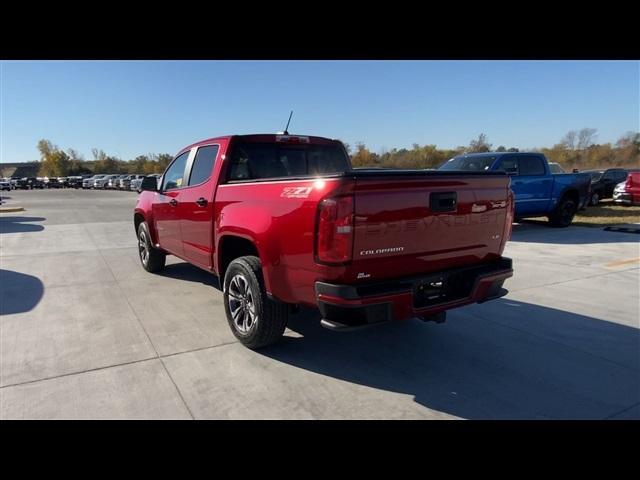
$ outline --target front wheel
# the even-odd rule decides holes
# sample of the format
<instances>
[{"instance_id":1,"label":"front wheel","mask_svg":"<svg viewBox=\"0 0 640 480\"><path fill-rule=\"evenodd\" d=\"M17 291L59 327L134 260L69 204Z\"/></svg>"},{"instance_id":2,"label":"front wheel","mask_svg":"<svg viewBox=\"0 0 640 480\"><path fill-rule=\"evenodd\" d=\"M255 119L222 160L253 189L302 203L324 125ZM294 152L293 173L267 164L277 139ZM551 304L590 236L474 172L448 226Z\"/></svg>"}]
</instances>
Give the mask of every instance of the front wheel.
<instances>
[{"instance_id":1,"label":"front wheel","mask_svg":"<svg viewBox=\"0 0 640 480\"><path fill-rule=\"evenodd\" d=\"M273 344L280 339L286 327L288 318L288 309L286 304L269 298L266 293L260 259L254 256L243 256L232 261L227 269L224 279L224 303L227 320L234 335L242 344L251 349L257 349Z\"/></svg>"},{"instance_id":2,"label":"front wheel","mask_svg":"<svg viewBox=\"0 0 640 480\"><path fill-rule=\"evenodd\" d=\"M567 227L572 224L571 223L577 211L577 206L574 200L568 198L564 198L549 217L550 226L562 228Z\"/></svg>"},{"instance_id":3,"label":"front wheel","mask_svg":"<svg viewBox=\"0 0 640 480\"><path fill-rule=\"evenodd\" d=\"M160 271L164 268L166 260L166 254L162 251L154 247L151 243L151 239L148 226L146 222L141 222L138 228L138 247L139 255L143 268L147 271L153 273Z\"/></svg>"}]
</instances>

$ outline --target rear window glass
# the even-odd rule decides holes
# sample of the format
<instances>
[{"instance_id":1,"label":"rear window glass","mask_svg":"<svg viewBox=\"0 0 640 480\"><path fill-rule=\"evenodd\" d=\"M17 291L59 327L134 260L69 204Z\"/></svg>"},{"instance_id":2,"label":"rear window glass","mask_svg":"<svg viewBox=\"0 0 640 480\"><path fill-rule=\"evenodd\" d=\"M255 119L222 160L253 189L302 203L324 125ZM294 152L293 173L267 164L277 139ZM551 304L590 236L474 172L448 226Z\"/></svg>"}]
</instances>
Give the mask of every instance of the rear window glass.
<instances>
[{"instance_id":1,"label":"rear window glass","mask_svg":"<svg viewBox=\"0 0 640 480\"><path fill-rule=\"evenodd\" d=\"M461 171L488 171L496 160L496 156L489 156L485 155L481 156L473 156L456 157L450 160L438 168L438 170Z\"/></svg>"},{"instance_id":2,"label":"rear window glass","mask_svg":"<svg viewBox=\"0 0 640 480\"><path fill-rule=\"evenodd\" d=\"M230 171L228 177L229 181L307 176L342 173L349 170L349 162L342 148L332 145L323 146L315 145L283 145L272 143L247 143L239 143L233 148L230 158Z\"/></svg>"}]
</instances>

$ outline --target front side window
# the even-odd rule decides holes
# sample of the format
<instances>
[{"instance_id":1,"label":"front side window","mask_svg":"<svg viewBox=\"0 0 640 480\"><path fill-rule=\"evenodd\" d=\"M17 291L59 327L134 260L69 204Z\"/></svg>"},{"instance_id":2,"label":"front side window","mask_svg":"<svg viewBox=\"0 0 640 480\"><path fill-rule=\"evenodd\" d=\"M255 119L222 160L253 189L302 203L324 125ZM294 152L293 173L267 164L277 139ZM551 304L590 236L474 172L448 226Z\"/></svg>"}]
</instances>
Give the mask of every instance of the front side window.
<instances>
[{"instance_id":1,"label":"front side window","mask_svg":"<svg viewBox=\"0 0 640 480\"><path fill-rule=\"evenodd\" d=\"M183 180L186 163L189 153L189 151L187 151L177 157L165 173L163 182L162 191L180 188L183 186Z\"/></svg>"},{"instance_id":2,"label":"front side window","mask_svg":"<svg viewBox=\"0 0 640 480\"><path fill-rule=\"evenodd\" d=\"M219 145L211 145L209 146L205 146L198 148L197 152L194 159L188 183L189 186L200 184L208 180L211 175L214 163L219 149Z\"/></svg>"}]
</instances>

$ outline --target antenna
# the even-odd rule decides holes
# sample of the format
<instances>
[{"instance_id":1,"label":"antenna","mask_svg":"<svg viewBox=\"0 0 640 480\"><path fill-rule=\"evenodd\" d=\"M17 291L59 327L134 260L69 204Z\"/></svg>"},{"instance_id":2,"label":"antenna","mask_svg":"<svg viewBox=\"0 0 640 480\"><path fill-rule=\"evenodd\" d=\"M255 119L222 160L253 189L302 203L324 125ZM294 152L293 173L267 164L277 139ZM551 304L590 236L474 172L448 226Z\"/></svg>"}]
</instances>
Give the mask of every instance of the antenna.
<instances>
[{"instance_id":1,"label":"antenna","mask_svg":"<svg viewBox=\"0 0 640 480\"><path fill-rule=\"evenodd\" d=\"M291 117L292 119L293 109L290 113L290 115L286 126L283 133L285 134L283 135L289 135L288 128L290 123Z\"/></svg>"}]
</instances>

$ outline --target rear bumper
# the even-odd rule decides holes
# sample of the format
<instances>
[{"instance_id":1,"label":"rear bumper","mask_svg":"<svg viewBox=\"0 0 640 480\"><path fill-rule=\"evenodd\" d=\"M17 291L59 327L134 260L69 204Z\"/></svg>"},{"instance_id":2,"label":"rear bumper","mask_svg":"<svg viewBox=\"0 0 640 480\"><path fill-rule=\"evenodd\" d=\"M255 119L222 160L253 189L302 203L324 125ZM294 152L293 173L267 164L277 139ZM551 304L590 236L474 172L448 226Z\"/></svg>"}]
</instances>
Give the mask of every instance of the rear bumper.
<instances>
[{"instance_id":1,"label":"rear bumper","mask_svg":"<svg viewBox=\"0 0 640 480\"><path fill-rule=\"evenodd\" d=\"M615 203L628 204L630 205L635 203L633 201L633 196L631 193L623 192L614 192L613 196L613 200Z\"/></svg>"},{"instance_id":2,"label":"rear bumper","mask_svg":"<svg viewBox=\"0 0 640 480\"><path fill-rule=\"evenodd\" d=\"M505 280L513 275L512 262L510 258L503 257L496 261L470 267L460 268L366 285L339 285L316 281L315 288L316 298L324 323L353 328L363 327L374 324L417 317L429 317L450 309L473 303L480 303L504 296L508 292L502 287Z\"/></svg>"}]
</instances>

